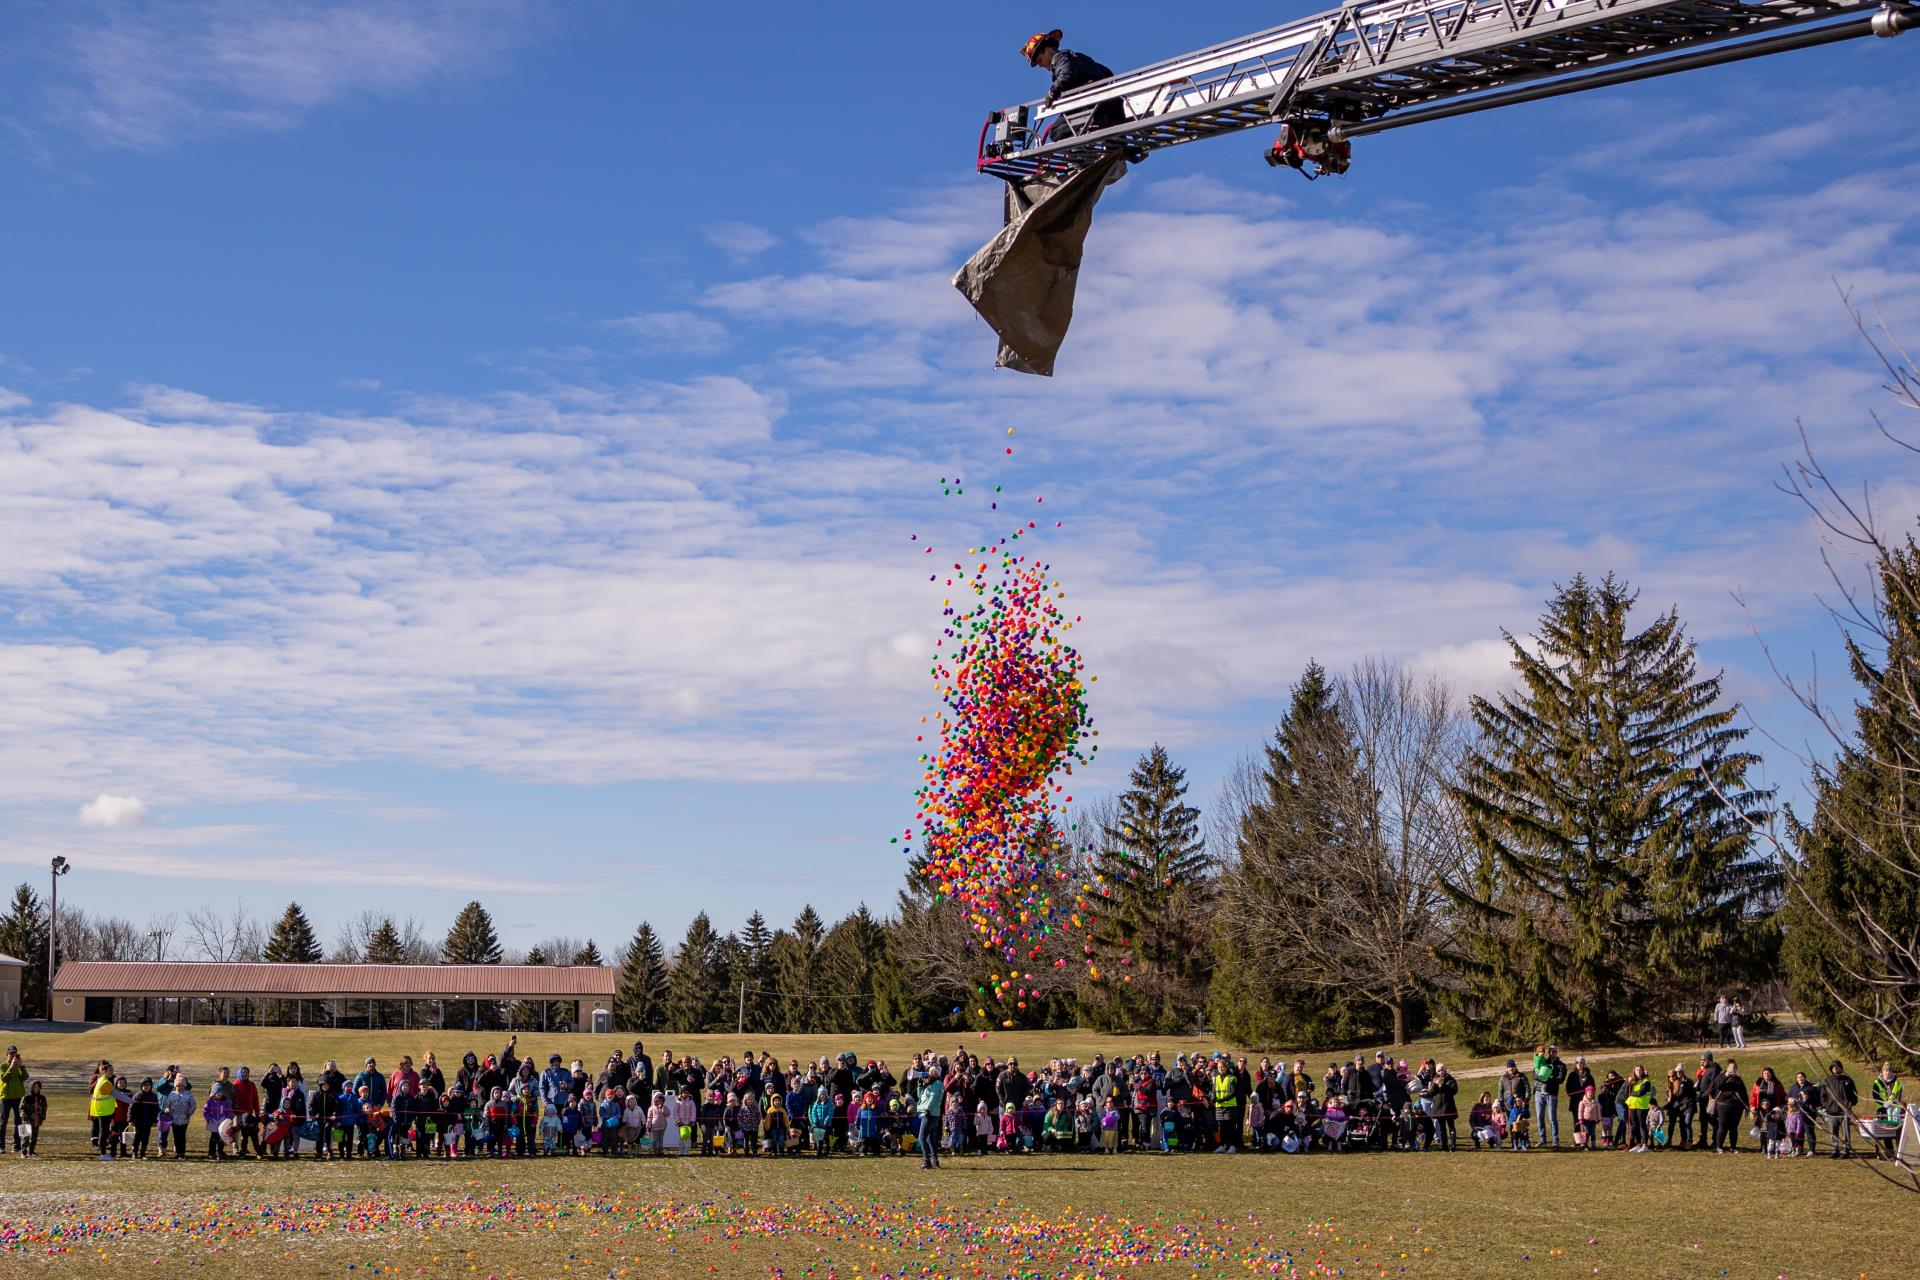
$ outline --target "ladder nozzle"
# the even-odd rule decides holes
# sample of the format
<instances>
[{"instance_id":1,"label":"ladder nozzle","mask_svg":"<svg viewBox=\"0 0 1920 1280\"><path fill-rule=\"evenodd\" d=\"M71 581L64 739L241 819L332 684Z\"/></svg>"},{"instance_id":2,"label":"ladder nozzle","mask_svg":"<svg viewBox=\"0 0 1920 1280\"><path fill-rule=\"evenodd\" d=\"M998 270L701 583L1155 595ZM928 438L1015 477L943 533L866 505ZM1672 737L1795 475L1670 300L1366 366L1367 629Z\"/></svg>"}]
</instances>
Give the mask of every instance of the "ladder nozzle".
<instances>
[{"instance_id":1,"label":"ladder nozzle","mask_svg":"<svg viewBox=\"0 0 1920 1280\"><path fill-rule=\"evenodd\" d=\"M1920 7L1905 3L1887 3L1871 19L1871 30L1876 37L1891 38L1920 25Z\"/></svg>"}]
</instances>

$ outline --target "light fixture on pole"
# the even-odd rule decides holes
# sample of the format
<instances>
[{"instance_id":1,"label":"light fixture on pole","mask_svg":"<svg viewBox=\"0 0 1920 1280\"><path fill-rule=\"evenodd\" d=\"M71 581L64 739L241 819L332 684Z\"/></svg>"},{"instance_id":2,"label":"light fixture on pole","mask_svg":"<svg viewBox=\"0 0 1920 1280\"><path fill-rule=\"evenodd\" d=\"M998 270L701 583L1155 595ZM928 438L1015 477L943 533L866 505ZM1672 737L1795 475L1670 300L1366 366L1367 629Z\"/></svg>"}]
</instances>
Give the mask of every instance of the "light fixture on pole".
<instances>
[{"instance_id":1,"label":"light fixture on pole","mask_svg":"<svg viewBox=\"0 0 1920 1280\"><path fill-rule=\"evenodd\" d=\"M46 1018L50 1023L54 1017L54 1001L53 988L57 965L57 895L59 878L71 872L71 865L64 856L54 856L51 860L51 890L49 904L48 964L46 978Z\"/></svg>"}]
</instances>

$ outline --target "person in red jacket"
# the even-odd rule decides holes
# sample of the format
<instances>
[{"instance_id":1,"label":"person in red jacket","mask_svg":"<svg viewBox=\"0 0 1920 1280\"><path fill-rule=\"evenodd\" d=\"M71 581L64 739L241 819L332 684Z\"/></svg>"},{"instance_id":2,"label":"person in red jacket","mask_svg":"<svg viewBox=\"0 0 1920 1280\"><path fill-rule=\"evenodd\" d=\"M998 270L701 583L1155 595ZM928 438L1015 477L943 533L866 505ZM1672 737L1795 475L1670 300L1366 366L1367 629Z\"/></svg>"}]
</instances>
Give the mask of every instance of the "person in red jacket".
<instances>
[{"instance_id":1,"label":"person in red jacket","mask_svg":"<svg viewBox=\"0 0 1920 1280\"><path fill-rule=\"evenodd\" d=\"M258 1158L264 1153L261 1138L261 1096L257 1084L250 1077L250 1068L242 1066L237 1069L237 1077L231 1085L233 1112L239 1139L236 1145L236 1154L245 1155L250 1144L253 1158Z\"/></svg>"}]
</instances>

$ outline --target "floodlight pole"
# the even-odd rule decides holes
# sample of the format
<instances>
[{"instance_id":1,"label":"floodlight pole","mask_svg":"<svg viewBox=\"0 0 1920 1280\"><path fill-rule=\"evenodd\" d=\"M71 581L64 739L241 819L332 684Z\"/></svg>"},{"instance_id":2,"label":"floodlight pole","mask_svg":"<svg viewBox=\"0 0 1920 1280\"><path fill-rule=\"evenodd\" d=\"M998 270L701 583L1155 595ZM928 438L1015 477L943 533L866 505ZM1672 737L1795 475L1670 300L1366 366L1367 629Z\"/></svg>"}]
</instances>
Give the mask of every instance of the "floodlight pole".
<instances>
[{"instance_id":1,"label":"floodlight pole","mask_svg":"<svg viewBox=\"0 0 1920 1280\"><path fill-rule=\"evenodd\" d=\"M54 980L57 968L57 895L59 878L71 871L71 865L64 856L54 856L51 861L49 916L48 961L46 980L46 1019L50 1024L54 1019Z\"/></svg>"}]
</instances>

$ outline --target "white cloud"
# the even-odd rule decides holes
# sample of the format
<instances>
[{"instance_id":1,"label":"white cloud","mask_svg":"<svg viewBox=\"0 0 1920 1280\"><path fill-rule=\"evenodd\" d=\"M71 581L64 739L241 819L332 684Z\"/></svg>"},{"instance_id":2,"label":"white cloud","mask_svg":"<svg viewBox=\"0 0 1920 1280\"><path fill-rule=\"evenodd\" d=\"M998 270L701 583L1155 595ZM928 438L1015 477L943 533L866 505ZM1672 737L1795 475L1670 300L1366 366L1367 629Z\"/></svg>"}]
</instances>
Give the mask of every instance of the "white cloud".
<instances>
[{"instance_id":1,"label":"white cloud","mask_svg":"<svg viewBox=\"0 0 1920 1280\"><path fill-rule=\"evenodd\" d=\"M0 385L0 413L26 407L33 403L31 398Z\"/></svg>"},{"instance_id":2,"label":"white cloud","mask_svg":"<svg viewBox=\"0 0 1920 1280\"><path fill-rule=\"evenodd\" d=\"M710 317L683 310L641 312L605 322L604 327L633 339L641 349L699 355L712 354L727 347L728 335L724 326Z\"/></svg>"},{"instance_id":3,"label":"white cloud","mask_svg":"<svg viewBox=\"0 0 1920 1280\"><path fill-rule=\"evenodd\" d=\"M778 243L779 237L763 226L739 221L724 221L707 226L703 231L707 240L736 259L750 258L764 252Z\"/></svg>"},{"instance_id":4,"label":"white cloud","mask_svg":"<svg viewBox=\"0 0 1920 1280\"><path fill-rule=\"evenodd\" d=\"M77 814L78 820L84 826L106 828L119 828L139 825L147 818L148 810L145 802L136 797L101 793L93 800L81 806Z\"/></svg>"},{"instance_id":5,"label":"white cloud","mask_svg":"<svg viewBox=\"0 0 1920 1280\"><path fill-rule=\"evenodd\" d=\"M271 4L256 0L197 0L148 8L111 2L75 22L66 41L54 114L104 145L157 150L187 139L294 127L318 110L370 96L390 96L491 69L531 33L532 23L520 0L486 0L458 5L422 0L323 4L302 0Z\"/></svg>"}]
</instances>

